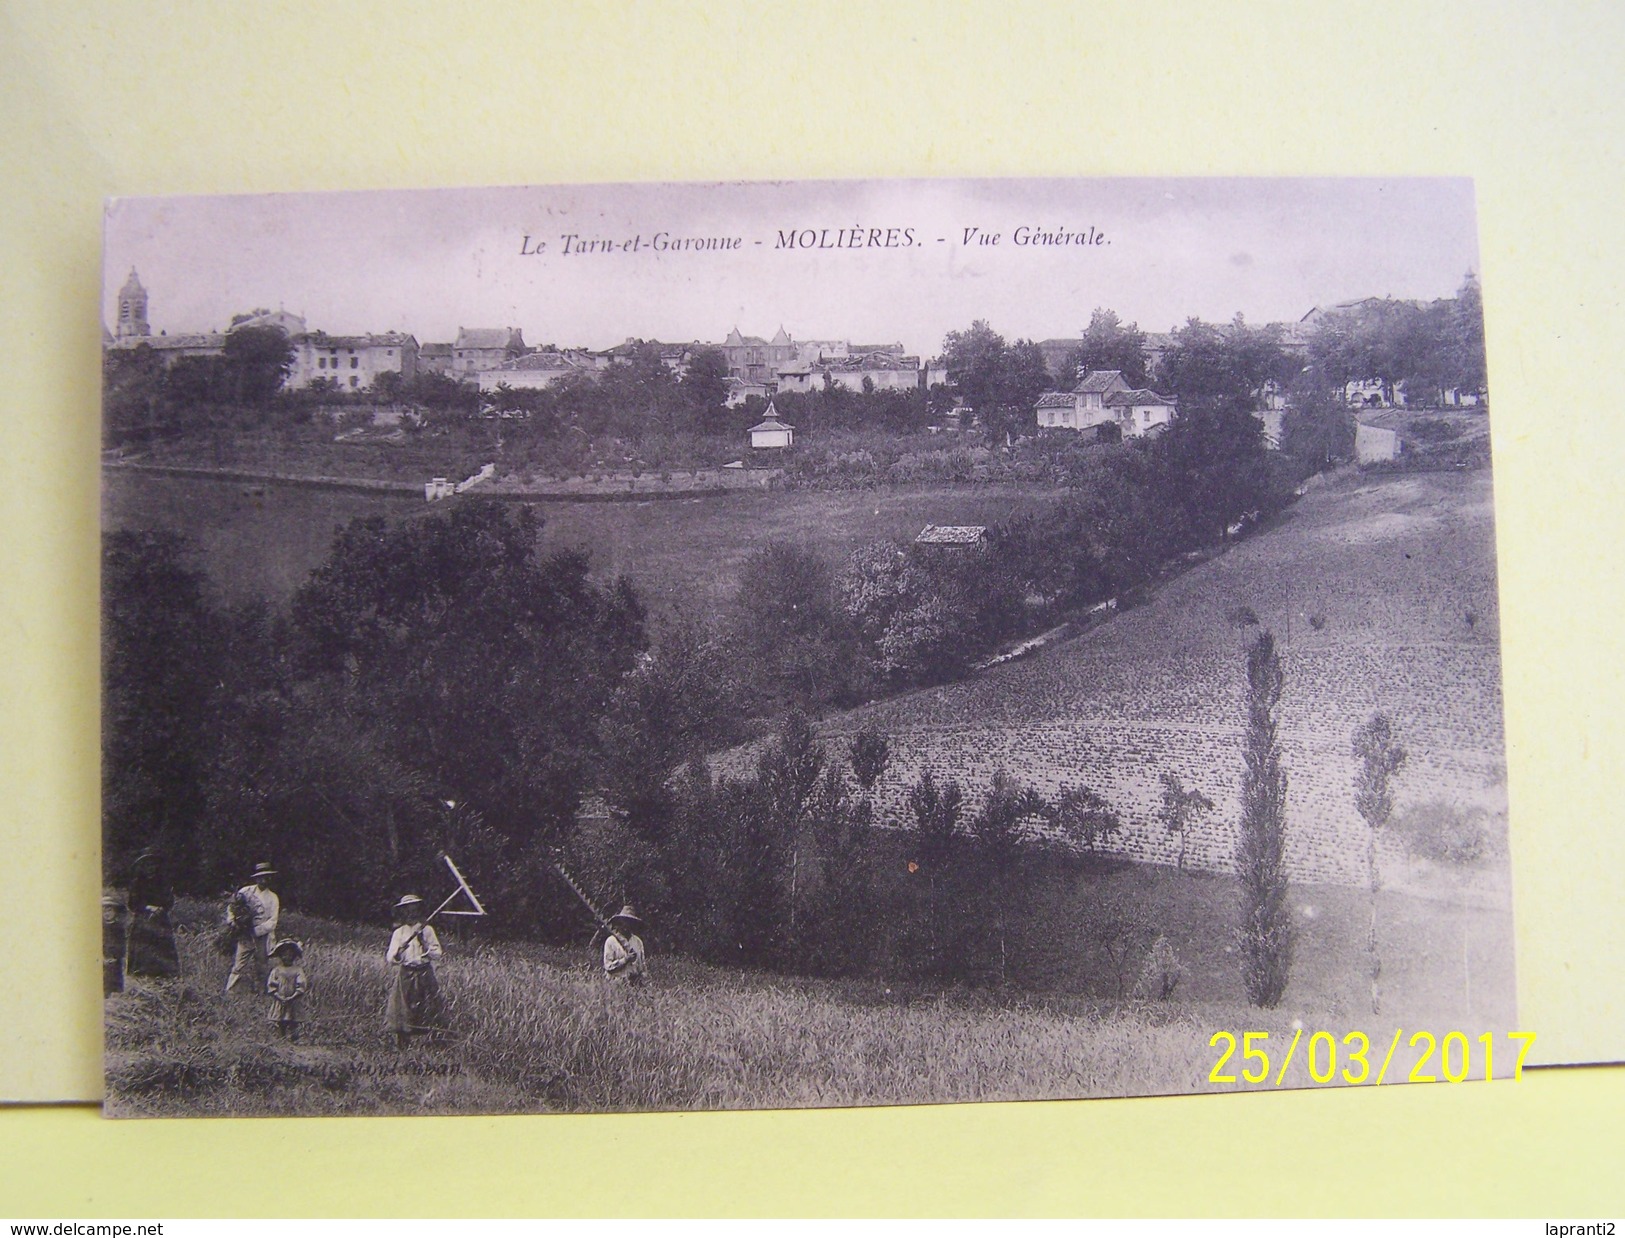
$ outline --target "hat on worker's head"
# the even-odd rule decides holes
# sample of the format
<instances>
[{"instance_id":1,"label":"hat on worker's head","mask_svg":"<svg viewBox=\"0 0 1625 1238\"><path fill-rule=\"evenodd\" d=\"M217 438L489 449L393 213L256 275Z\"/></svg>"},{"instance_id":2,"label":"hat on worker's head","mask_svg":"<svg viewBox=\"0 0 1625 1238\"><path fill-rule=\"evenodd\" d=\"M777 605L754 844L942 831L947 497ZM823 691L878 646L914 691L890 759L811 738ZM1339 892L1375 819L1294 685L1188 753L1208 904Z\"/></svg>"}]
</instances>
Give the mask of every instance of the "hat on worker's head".
<instances>
[{"instance_id":1,"label":"hat on worker's head","mask_svg":"<svg viewBox=\"0 0 1625 1238\"><path fill-rule=\"evenodd\" d=\"M423 905L423 900L418 895L409 893L402 896L393 907L398 911L406 910Z\"/></svg>"},{"instance_id":2,"label":"hat on worker's head","mask_svg":"<svg viewBox=\"0 0 1625 1238\"><path fill-rule=\"evenodd\" d=\"M299 941L290 937L278 941L268 953L273 957L279 957L285 952L290 952L295 960L303 957L303 947Z\"/></svg>"},{"instance_id":3,"label":"hat on worker's head","mask_svg":"<svg viewBox=\"0 0 1625 1238\"><path fill-rule=\"evenodd\" d=\"M611 923L625 923L637 925L643 925L644 921L638 916L632 904L628 903L617 913L611 917Z\"/></svg>"},{"instance_id":4,"label":"hat on worker's head","mask_svg":"<svg viewBox=\"0 0 1625 1238\"><path fill-rule=\"evenodd\" d=\"M256 865L252 874L254 880L271 877L279 875L277 870L270 864L266 862L261 862Z\"/></svg>"}]
</instances>

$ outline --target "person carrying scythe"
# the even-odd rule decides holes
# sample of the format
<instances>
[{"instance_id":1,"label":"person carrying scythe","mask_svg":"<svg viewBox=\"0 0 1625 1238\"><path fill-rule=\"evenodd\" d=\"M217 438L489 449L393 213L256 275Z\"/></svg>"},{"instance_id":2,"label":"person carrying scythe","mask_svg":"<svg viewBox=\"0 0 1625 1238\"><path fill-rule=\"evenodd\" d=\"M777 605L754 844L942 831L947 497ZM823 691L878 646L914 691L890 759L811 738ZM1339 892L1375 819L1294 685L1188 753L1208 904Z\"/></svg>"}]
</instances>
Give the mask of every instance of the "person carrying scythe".
<instances>
[{"instance_id":1,"label":"person carrying scythe","mask_svg":"<svg viewBox=\"0 0 1625 1238\"><path fill-rule=\"evenodd\" d=\"M398 1048L404 1050L408 1045L412 1034L442 1030L445 1025L444 1007L434 965L444 954L435 930L425 917L423 900L415 894L405 894L394 907L395 926L385 960L394 970L386 1011L386 1028L395 1035Z\"/></svg>"},{"instance_id":2,"label":"person carrying scythe","mask_svg":"<svg viewBox=\"0 0 1625 1238\"><path fill-rule=\"evenodd\" d=\"M626 904L621 911L609 919L603 950L603 968L606 980L610 985L624 984L635 988L642 987L647 981L647 966L644 944L636 931L644 926L644 921L639 917L631 904Z\"/></svg>"}]
</instances>

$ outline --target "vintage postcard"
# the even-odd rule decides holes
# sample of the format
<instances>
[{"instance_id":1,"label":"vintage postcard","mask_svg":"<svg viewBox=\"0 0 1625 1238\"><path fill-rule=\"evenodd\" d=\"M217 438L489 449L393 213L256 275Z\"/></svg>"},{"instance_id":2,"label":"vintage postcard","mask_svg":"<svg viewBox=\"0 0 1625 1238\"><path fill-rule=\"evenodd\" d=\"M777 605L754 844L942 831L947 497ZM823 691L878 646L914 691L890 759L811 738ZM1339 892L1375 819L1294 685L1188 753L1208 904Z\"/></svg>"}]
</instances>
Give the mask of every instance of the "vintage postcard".
<instances>
[{"instance_id":1,"label":"vintage postcard","mask_svg":"<svg viewBox=\"0 0 1625 1238\"><path fill-rule=\"evenodd\" d=\"M103 504L106 1110L113 1115L415 1114L842 1106L1165 1094L1509 1076L1528 1046L1516 1022L1489 415L1472 183L1453 179L1137 179L630 185L115 200L105 216Z\"/></svg>"}]
</instances>

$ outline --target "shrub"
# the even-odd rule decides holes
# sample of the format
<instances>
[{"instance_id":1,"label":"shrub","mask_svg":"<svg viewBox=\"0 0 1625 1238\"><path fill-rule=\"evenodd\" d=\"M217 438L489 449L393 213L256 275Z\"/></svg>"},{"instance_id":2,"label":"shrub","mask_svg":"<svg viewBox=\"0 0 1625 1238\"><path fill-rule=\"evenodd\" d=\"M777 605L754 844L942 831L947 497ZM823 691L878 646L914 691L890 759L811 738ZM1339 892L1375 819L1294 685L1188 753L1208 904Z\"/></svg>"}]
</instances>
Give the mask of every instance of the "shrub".
<instances>
[{"instance_id":1,"label":"shrub","mask_svg":"<svg viewBox=\"0 0 1625 1238\"><path fill-rule=\"evenodd\" d=\"M1135 996L1143 1000L1167 1001L1171 999L1180 982L1188 972L1166 936L1158 933L1142 966L1135 988Z\"/></svg>"}]
</instances>

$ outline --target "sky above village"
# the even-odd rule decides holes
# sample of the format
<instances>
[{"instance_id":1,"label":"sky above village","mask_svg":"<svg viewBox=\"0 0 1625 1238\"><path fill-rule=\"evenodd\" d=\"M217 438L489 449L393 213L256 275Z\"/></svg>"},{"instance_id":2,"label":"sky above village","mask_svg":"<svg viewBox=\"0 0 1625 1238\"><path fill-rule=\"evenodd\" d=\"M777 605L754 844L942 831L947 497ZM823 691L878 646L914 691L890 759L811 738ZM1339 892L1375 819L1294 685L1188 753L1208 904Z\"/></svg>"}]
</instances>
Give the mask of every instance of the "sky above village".
<instances>
[{"instance_id":1,"label":"sky above village","mask_svg":"<svg viewBox=\"0 0 1625 1238\"><path fill-rule=\"evenodd\" d=\"M103 321L113 326L117 292L133 266L148 292L151 328L172 333L223 329L235 312L283 307L330 334L409 331L422 343L453 340L459 327L520 327L528 344L603 348L629 338L719 342L732 327L768 338L782 325L793 338L904 344L909 351L933 356L947 333L983 318L1009 339L1076 336L1099 305L1148 331L1168 331L1193 316L1223 322L1242 312L1250 322L1295 321L1314 306L1368 295L1426 299L1452 295L1479 260L1470 180L1414 179L1148 179L661 184L126 199L109 204L105 230Z\"/></svg>"}]
</instances>

